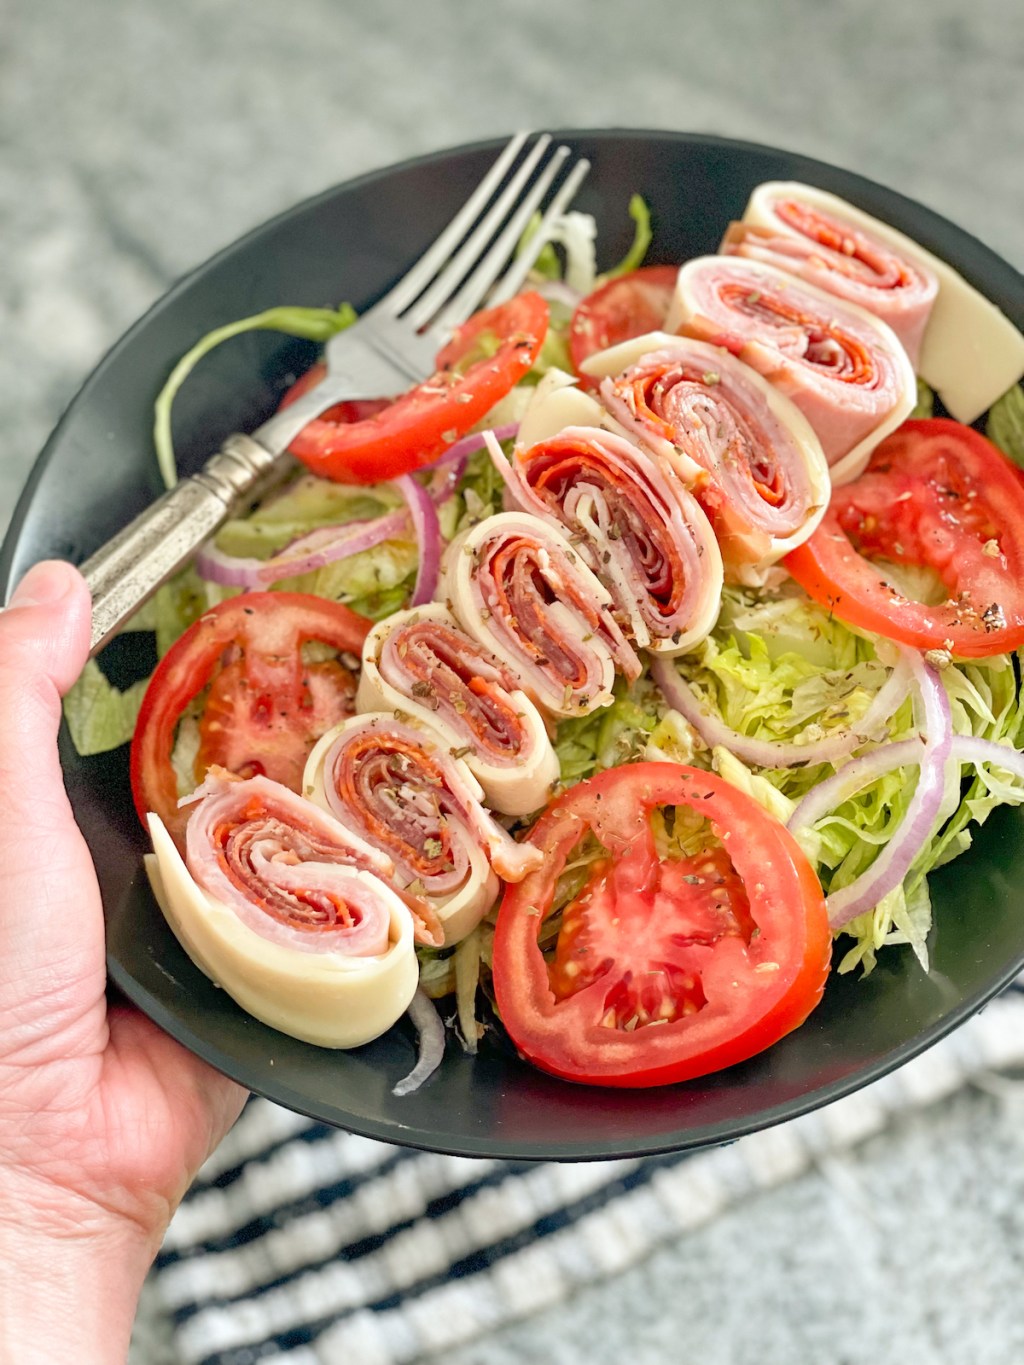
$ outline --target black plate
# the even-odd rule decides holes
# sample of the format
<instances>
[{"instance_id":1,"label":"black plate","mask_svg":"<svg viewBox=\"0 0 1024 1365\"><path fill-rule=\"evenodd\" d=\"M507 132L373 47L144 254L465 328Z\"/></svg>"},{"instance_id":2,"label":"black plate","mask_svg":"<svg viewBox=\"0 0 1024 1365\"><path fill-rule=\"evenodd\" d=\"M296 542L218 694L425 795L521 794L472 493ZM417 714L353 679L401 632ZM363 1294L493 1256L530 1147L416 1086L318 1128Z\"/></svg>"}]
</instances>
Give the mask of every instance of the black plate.
<instances>
[{"instance_id":1,"label":"black plate","mask_svg":"<svg viewBox=\"0 0 1024 1365\"><path fill-rule=\"evenodd\" d=\"M536 1072L494 1043L473 1060L450 1043L442 1068L418 1093L398 1099L389 1090L414 1062L413 1037L404 1022L373 1044L348 1054L322 1050L286 1037L249 1018L191 964L165 925L141 872L145 842L129 800L126 751L83 761L65 741L63 756L72 803L95 856L107 909L110 974L118 986L171 1035L252 1090L321 1120L374 1138L465 1155L571 1159L643 1154L719 1143L825 1104L898 1066L968 1018L1024 967L1024 916L1018 912L1024 865L1021 811L996 811L966 858L932 878L936 925L931 942L932 970L925 976L907 949L890 949L867 980L833 977L822 1005L805 1026L760 1057L708 1079L654 1091L620 1092L572 1086ZM208 329L279 303L367 305L396 279L463 201L501 145L490 141L371 174L309 201L247 236L182 281L123 338L88 380L40 456L0 557L0 586L4 587L40 558L56 555L80 562L159 492L151 438L152 400L173 362ZM740 215L751 188L765 179L797 179L832 190L912 236L952 264L1024 329L1024 280L992 252L938 216L867 180L800 156L706 136L614 131L562 135L595 163L576 205L596 215L605 264L620 258L632 235L625 204L639 190L651 205L656 231L652 261L674 262L715 249L727 221ZM249 429L270 412L288 376L311 361L313 349L256 332L215 353L186 385L176 409L176 442L184 466L195 468L228 432ZM146 672L138 640L119 642L127 667Z\"/></svg>"}]
</instances>

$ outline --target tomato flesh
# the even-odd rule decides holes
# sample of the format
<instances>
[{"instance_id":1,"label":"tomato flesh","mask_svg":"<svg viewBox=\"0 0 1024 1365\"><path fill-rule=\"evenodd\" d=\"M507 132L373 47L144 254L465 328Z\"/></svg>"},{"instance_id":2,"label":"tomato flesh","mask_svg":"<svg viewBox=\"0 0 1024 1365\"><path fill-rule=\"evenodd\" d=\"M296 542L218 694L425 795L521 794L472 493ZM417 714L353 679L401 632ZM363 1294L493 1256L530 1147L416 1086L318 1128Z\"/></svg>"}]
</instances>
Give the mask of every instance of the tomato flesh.
<instances>
[{"instance_id":1,"label":"tomato flesh","mask_svg":"<svg viewBox=\"0 0 1024 1365\"><path fill-rule=\"evenodd\" d=\"M246 593L221 603L203 615L174 644L157 666L144 697L131 745L130 768L135 807L144 825L149 811L157 813L174 838L181 840L188 813L178 807L179 792L172 756L179 719L206 688L210 688L199 724L200 742L195 771L197 782L214 763L243 776L261 774L299 791L305 759L318 737L352 712L355 687L350 673L339 661L327 660L307 665L302 658L303 644L314 641L357 656L372 623L341 605L306 593Z\"/></svg>"},{"instance_id":2,"label":"tomato flesh","mask_svg":"<svg viewBox=\"0 0 1024 1365\"><path fill-rule=\"evenodd\" d=\"M290 445L291 452L315 474L341 483L368 484L398 477L434 462L506 395L533 365L544 341L548 324L548 305L537 293L529 292L473 316L437 355L437 372L425 382L365 415L342 404L308 423Z\"/></svg>"},{"instance_id":3,"label":"tomato flesh","mask_svg":"<svg viewBox=\"0 0 1024 1365\"><path fill-rule=\"evenodd\" d=\"M646 266L608 281L581 301L574 312L570 327L569 346L573 365L578 374L584 361L597 352L619 343L663 328L678 275L678 266ZM584 377L584 383L593 382Z\"/></svg>"},{"instance_id":4,"label":"tomato flesh","mask_svg":"<svg viewBox=\"0 0 1024 1365\"><path fill-rule=\"evenodd\" d=\"M298 792L307 755L322 734L354 711L355 682L350 671L334 661L322 661L304 668L298 707L266 690L256 690L248 684L244 664L239 661L222 668L211 683L199 723L199 744L193 772L199 784L210 767L218 766L242 777L267 776Z\"/></svg>"},{"instance_id":5,"label":"tomato flesh","mask_svg":"<svg viewBox=\"0 0 1024 1365\"><path fill-rule=\"evenodd\" d=\"M494 988L502 1021L521 1054L539 1067L567 1079L596 1084L637 1087L683 1081L739 1062L766 1048L806 1019L822 995L830 961L831 937L821 887L809 863L787 831L750 798L713 775L679 765L639 763L609 770L555 798L529 836L545 851L545 866L505 892L498 916L494 946ZM565 909L553 960L549 965L537 942L542 925L551 911L558 877L589 830L605 851L592 866L588 882ZM655 809L689 807L710 820L714 837L700 854L680 859L659 858L650 819Z\"/></svg>"},{"instance_id":6,"label":"tomato flesh","mask_svg":"<svg viewBox=\"0 0 1024 1365\"><path fill-rule=\"evenodd\" d=\"M909 420L879 445L860 478L835 490L823 521L810 539L784 559L785 566L808 594L849 624L923 650L941 649L962 657L987 657L1024 645L1024 488L1015 467L992 443L972 429L948 419ZM946 601L935 604L907 600L871 560L877 559L931 570L946 588Z\"/></svg>"},{"instance_id":7,"label":"tomato flesh","mask_svg":"<svg viewBox=\"0 0 1024 1365\"><path fill-rule=\"evenodd\" d=\"M721 939L732 936L749 945L755 927L744 886L723 849L717 848L686 859L659 862L654 868L644 868L645 885L635 887L636 858L615 864L604 860L593 872L585 890L565 909L549 977L555 1000L567 999L607 974L614 981L605 998L604 1026L627 1029L695 1014L707 1003L700 976L711 951Z\"/></svg>"}]
</instances>

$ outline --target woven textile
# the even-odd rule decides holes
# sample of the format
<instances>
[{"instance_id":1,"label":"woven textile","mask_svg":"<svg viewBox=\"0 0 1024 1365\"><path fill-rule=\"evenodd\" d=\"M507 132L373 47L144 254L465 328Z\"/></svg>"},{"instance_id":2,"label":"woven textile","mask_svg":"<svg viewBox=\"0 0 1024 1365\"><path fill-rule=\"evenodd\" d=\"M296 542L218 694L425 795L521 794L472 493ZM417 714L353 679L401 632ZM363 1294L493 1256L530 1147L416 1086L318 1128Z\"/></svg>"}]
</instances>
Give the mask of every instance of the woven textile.
<instances>
[{"instance_id":1,"label":"woven textile","mask_svg":"<svg viewBox=\"0 0 1024 1365\"><path fill-rule=\"evenodd\" d=\"M884 1130L899 1113L937 1101L986 1071L1024 1064L1024 993L1018 985L948 1038L901 1070L828 1107L723 1148L687 1155L579 1164L519 1163L447 1157L386 1146L311 1122L262 1100L252 1100L230 1136L207 1166L173 1222L154 1273L154 1290L172 1322L176 1357L188 1365L243 1365L287 1359L293 1365L355 1360L361 1365L409 1365L565 1299L576 1289L622 1271L664 1243L757 1191L789 1180L823 1157Z\"/></svg>"}]
</instances>

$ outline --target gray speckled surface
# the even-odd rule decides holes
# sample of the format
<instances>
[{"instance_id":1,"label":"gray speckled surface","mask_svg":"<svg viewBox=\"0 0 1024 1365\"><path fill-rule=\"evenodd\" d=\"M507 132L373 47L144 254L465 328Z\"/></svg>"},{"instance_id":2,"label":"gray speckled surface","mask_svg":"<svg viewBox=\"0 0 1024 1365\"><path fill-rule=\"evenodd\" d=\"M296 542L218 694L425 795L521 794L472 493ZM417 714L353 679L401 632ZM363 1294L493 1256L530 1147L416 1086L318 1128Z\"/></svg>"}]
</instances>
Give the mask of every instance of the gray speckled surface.
<instances>
[{"instance_id":1,"label":"gray speckled surface","mask_svg":"<svg viewBox=\"0 0 1024 1365\"><path fill-rule=\"evenodd\" d=\"M268 0L135 0L0 0L0 310L0 526L49 428L95 359L176 276L252 225L308 194L375 165L519 126L652 126L714 131L793 147L886 181L955 219L1019 265L1023 264L1024 11L1017 0L858 0L720 0L715 6L656 0L634 7L602 0L521 0L513 5L304 0L286 7ZM446 1365L502 1365L523 1360L748 1365L1004 1364L1024 1357L1024 1332L1017 1306L1024 1262L1024 1161L1020 1100L970 1092L912 1118L859 1150L730 1212L602 1288L446 1358ZM156 1362L161 1352L148 1317L135 1352L138 1361Z\"/></svg>"}]
</instances>

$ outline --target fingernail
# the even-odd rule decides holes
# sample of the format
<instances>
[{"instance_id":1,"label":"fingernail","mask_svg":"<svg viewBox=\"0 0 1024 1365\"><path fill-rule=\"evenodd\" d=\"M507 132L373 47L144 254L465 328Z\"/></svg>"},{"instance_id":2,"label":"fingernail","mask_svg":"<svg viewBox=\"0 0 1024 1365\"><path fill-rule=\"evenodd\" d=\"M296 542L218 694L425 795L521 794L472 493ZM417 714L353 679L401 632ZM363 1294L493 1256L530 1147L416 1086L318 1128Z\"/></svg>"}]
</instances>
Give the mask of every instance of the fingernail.
<instances>
[{"instance_id":1,"label":"fingernail","mask_svg":"<svg viewBox=\"0 0 1024 1365\"><path fill-rule=\"evenodd\" d=\"M72 578L70 566L60 561L44 561L32 567L20 581L9 601L9 607L49 606L58 603L70 589Z\"/></svg>"}]
</instances>

